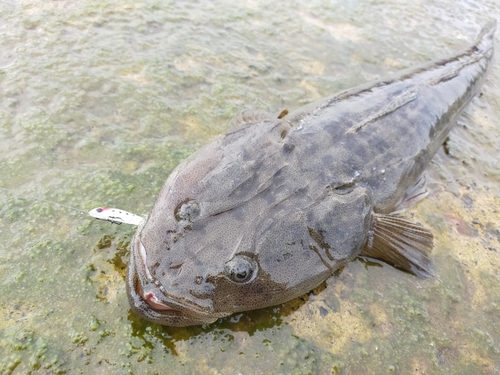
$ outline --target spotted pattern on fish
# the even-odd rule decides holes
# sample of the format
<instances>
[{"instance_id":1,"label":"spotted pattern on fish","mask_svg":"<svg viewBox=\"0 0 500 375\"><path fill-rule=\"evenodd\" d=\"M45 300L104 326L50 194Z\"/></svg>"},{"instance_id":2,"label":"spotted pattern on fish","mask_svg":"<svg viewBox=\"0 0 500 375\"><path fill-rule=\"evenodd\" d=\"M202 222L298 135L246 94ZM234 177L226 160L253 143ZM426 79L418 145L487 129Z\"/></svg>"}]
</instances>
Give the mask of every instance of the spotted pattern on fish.
<instances>
[{"instance_id":1,"label":"spotted pattern on fish","mask_svg":"<svg viewBox=\"0 0 500 375\"><path fill-rule=\"evenodd\" d=\"M433 277L434 271L430 254L434 237L429 230L404 218L390 215L408 195L425 196L419 191L421 175L468 103L477 92L485 79L492 56L495 25L491 23L482 33L473 46L454 56L402 72L390 78L356 87L328 97L294 111L282 111L278 116L244 111L235 118L227 132L196 152L178 166L167 179L148 217L139 227L133 240L127 278L127 292L132 309L142 317L161 324L179 326L209 323L233 313L282 303L309 291L360 254L375 257L420 277Z\"/></svg>"}]
</instances>

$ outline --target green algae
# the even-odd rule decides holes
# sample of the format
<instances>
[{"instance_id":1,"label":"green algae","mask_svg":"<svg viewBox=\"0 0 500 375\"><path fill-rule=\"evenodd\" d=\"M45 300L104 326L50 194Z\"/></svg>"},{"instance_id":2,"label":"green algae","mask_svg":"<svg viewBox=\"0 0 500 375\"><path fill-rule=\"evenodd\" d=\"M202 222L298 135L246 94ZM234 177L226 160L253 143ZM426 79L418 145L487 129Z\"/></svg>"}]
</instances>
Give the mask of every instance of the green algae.
<instances>
[{"instance_id":1,"label":"green algae","mask_svg":"<svg viewBox=\"0 0 500 375\"><path fill-rule=\"evenodd\" d=\"M68 373L151 374L171 373L316 374L386 373L455 374L500 374L500 218L498 146L500 139L499 65L495 63L481 97L474 100L429 169L431 195L406 214L432 228L435 238L436 279L421 280L370 260L356 260L315 291L282 305L238 314L201 327L173 328L148 323L130 312L123 279L134 227L92 220L85 212L103 204L146 215L167 176L184 157L222 133L233 115L247 107L275 112L305 104L319 97L455 51L470 43L489 16L498 18L500 10L496 2L437 2L299 1L288 4L258 2L128 2L108 0L104 2L0 2L0 45L4 53L0 58L0 240L0 374Z\"/></svg>"}]
</instances>

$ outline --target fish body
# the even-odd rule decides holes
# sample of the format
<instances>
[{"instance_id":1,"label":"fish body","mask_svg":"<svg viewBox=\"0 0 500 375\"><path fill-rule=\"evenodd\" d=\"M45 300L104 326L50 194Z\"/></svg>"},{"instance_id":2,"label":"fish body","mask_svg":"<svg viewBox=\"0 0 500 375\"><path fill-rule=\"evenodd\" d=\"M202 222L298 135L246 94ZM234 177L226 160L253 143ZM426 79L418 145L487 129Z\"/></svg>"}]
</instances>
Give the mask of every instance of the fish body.
<instances>
[{"instance_id":1,"label":"fish body","mask_svg":"<svg viewBox=\"0 0 500 375\"><path fill-rule=\"evenodd\" d=\"M429 255L432 248L432 233L419 225L393 214L403 202L421 194L421 175L464 109L483 83L492 58L495 25L491 24L483 31L475 44L457 55L402 72L391 78L363 85L320 100L290 113L283 112L278 118L261 112L243 112L233 120L227 133L196 152L178 166L167 179L148 217L139 227L133 241L127 277L127 292L132 309L143 318L165 325L184 326L209 323L233 313L282 303L309 291L360 254L374 257L421 277L433 276L434 271Z\"/></svg>"}]
</instances>

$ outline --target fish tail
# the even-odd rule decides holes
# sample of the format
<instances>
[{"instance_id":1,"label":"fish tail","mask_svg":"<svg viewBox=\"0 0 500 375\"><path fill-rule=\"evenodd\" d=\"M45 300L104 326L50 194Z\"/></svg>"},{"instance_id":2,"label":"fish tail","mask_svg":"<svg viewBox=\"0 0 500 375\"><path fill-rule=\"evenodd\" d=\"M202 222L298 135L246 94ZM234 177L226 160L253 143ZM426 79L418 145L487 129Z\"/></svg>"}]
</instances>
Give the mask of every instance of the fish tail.
<instances>
[{"instance_id":1,"label":"fish tail","mask_svg":"<svg viewBox=\"0 0 500 375\"><path fill-rule=\"evenodd\" d=\"M497 22L496 20L491 20L482 28L477 38L475 45L485 45L485 47L492 48L493 46L494 35L496 30Z\"/></svg>"},{"instance_id":2,"label":"fish tail","mask_svg":"<svg viewBox=\"0 0 500 375\"><path fill-rule=\"evenodd\" d=\"M484 58L488 61L492 59L494 50L494 37L496 29L497 24L497 20L490 20L481 30L477 38L476 42L471 48L471 55L479 55L479 59Z\"/></svg>"}]
</instances>

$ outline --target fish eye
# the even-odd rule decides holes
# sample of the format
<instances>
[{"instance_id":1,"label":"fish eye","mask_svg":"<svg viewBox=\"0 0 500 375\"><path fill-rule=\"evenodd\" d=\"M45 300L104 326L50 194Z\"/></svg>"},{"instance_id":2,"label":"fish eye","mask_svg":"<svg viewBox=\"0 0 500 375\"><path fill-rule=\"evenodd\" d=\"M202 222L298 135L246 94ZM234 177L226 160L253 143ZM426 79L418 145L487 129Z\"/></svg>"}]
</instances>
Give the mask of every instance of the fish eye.
<instances>
[{"instance_id":1,"label":"fish eye","mask_svg":"<svg viewBox=\"0 0 500 375\"><path fill-rule=\"evenodd\" d=\"M241 255L237 255L232 259L225 264L225 272L227 277L231 280L238 283L243 283L251 280L255 273L256 267L254 260L246 256Z\"/></svg>"},{"instance_id":2,"label":"fish eye","mask_svg":"<svg viewBox=\"0 0 500 375\"><path fill-rule=\"evenodd\" d=\"M199 203L194 200L185 199L182 203L178 204L174 211L174 215L177 221L188 221L192 222L195 219L200 215L200 208Z\"/></svg>"}]
</instances>

